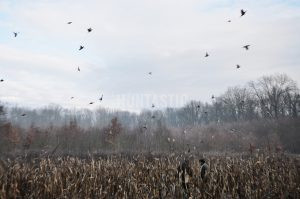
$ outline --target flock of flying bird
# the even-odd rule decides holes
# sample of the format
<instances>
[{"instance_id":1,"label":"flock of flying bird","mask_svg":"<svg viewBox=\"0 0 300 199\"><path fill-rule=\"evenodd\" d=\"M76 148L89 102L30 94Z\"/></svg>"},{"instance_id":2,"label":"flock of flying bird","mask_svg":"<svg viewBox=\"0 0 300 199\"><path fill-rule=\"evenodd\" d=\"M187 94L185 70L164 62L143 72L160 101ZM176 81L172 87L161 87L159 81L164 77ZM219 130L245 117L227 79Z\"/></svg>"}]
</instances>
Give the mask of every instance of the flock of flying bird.
<instances>
[{"instance_id":1,"label":"flock of flying bird","mask_svg":"<svg viewBox=\"0 0 300 199\"><path fill-rule=\"evenodd\" d=\"M240 18L241 17L245 15L247 11L243 9L242 8L240 12L241 12ZM246 49L244 50L249 50L250 46L249 44L245 45L242 48ZM207 51L204 56L205 57L209 57L209 55ZM147 125L145 125L147 124L143 125L143 129L147 130L145 129L147 129ZM237 69L241 68L241 67L238 63L236 66ZM214 101L215 97L213 94L211 97L212 101L213 99ZM206 115L209 113L206 111L204 111L204 114ZM155 119L155 116L153 115L150 117L153 119ZM200 107L200 105L197 105L197 109L201 108ZM147 73L150 75L152 75L152 72ZM226 21L229 23L232 21L230 20ZM155 107L153 103L152 106L153 109ZM186 130L184 130L185 135L186 134ZM244 101L241 102L244 103Z\"/></svg>"},{"instance_id":2,"label":"flock of flying bird","mask_svg":"<svg viewBox=\"0 0 300 199\"><path fill-rule=\"evenodd\" d=\"M241 15L239 16L242 17L246 14L247 11L243 9L241 9L240 12ZM245 45L242 48L246 49L244 50L249 50L250 46L249 44ZM206 52L204 57L208 57L210 56L208 52ZM238 63L236 66L237 69L240 69L241 67ZM215 97L213 94L211 97L212 101L213 99L214 101ZM145 125L144 124L143 129L147 129L147 125ZM204 114L206 115L209 113L206 111L204 111ZM155 116L153 115L150 117L153 119L155 119ZM152 72L147 73L150 75L152 75ZM200 105L197 105L198 110L200 107ZM226 21L229 23L232 21L230 20ZM155 107L153 103L152 106L153 109ZM186 130L184 130L184 133L186 133ZM243 100L242 103L244 102Z\"/></svg>"},{"instance_id":3,"label":"flock of flying bird","mask_svg":"<svg viewBox=\"0 0 300 199\"><path fill-rule=\"evenodd\" d=\"M240 17L243 17L246 13L247 11L243 9L241 9L240 12ZM247 44L242 47L243 48L246 50L249 50L250 46L251 45ZM19 32L13 32L13 36L16 38L18 36ZM84 49L85 47L82 45L80 45L78 50L80 51ZM93 31L93 30L91 27L87 29L88 34L89 33ZM204 57L208 57L210 56L208 52L206 52ZM103 99L103 93L99 99L100 103ZM236 66L237 69L241 68L241 67L238 63ZM70 25L74 22L70 21L66 23L69 25ZM20 115L23 117L26 116L26 113L24 113ZM211 97L212 100L216 98L215 97L213 94ZM78 67L77 70L79 72L81 71L80 67ZM88 104L91 105L95 103L95 101L94 103L93 101ZM155 116L153 115L150 117L153 119L155 119ZM147 129L147 126L145 125L142 127L145 129ZM4 79L0 79L0 82L4 82ZM156 105L152 104L152 108L155 108L155 106ZM152 72L148 72L149 75L152 75ZM226 21L229 23L232 21L230 20ZM200 105L198 105L197 108L200 108ZM206 114L207 114L207 111L203 112ZM72 99L74 99L73 95L71 98Z\"/></svg>"}]
</instances>

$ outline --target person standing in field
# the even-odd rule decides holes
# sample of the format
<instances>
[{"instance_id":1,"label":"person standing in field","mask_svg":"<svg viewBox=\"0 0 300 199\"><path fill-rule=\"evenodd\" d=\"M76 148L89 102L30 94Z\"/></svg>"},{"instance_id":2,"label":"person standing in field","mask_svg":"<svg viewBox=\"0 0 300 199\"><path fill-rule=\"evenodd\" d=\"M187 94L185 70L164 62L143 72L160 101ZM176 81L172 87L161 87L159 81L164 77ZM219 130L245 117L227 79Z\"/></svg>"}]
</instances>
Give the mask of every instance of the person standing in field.
<instances>
[{"instance_id":1,"label":"person standing in field","mask_svg":"<svg viewBox=\"0 0 300 199\"><path fill-rule=\"evenodd\" d=\"M179 181L181 184L185 196L189 197L189 183L190 179L193 175L193 172L190 166L190 163L188 159L186 159L178 166L177 170Z\"/></svg>"},{"instance_id":2,"label":"person standing in field","mask_svg":"<svg viewBox=\"0 0 300 199\"><path fill-rule=\"evenodd\" d=\"M203 181L205 180L208 172L209 167L205 160L206 159L201 159L199 160L200 166L200 176Z\"/></svg>"}]
</instances>

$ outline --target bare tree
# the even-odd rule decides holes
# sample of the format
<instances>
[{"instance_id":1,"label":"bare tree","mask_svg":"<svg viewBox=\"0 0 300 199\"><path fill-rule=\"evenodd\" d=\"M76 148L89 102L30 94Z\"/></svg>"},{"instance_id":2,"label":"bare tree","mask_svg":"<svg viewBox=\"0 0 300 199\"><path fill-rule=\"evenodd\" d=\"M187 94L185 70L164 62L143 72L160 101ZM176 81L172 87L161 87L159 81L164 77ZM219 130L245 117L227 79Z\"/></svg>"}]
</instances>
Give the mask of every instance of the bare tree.
<instances>
[{"instance_id":1,"label":"bare tree","mask_svg":"<svg viewBox=\"0 0 300 199\"><path fill-rule=\"evenodd\" d=\"M279 75L265 76L257 80L259 81L253 82L253 81L249 83L249 87L251 88L259 103L261 112L264 117L274 118L278 119L280 117L284 117L286 114L285 100L290 92L291 93L296 92L297 88L295 81L294 81L285 74L277 74Z\"/></svg>"},{"instance_id":2,"label":"bare tree","mask_svg":"<svg viewBox=\"0 0 300 199\"><path fill-rule=\"evenodd\" d=\"M251 95L248 89L244 87L232 87L227 90L223 95L218 98L218 102L223 103L223 109L222 120L229 121L251 120L255 118L256 116L255 110L256 104L255 100Z\"/></svg>"}]
</instances>

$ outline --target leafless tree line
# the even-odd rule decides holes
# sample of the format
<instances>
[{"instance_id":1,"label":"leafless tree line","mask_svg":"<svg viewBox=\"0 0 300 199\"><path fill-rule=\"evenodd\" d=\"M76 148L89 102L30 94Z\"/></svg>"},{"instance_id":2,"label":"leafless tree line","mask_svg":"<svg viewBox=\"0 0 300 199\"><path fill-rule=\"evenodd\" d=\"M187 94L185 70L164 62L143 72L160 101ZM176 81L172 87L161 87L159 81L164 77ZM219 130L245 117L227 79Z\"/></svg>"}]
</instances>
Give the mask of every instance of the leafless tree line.
<instances>
[{"instance_id":1,"label":"leafless tree line","mask_svg":"<svg viewBox=\"0 0 300 199\"><path fill-rule=\"evenodd\" d=\"M294 80L283 74L265 76L242 87L240 86L230 88L223 94L214 98L208 103L192 101L181 108L167 108L163 110L145 110L138 114L128 112L99 109L93 112L89 110L69 110L53 105L42 109L32 110L15 107L7 108L0 106L0 152L31 151L50 153L83 153L104 152L139 151L149 152L158 151L171 153L179 151L238 151L248 151L250 146L264 150L273 151L285 150L290 152L299 153L300 149L299 145L300 141L300 122L299 118L300 102L299 88ZM26 111L26 117L19 116Z\"/></svg>"},{"instance_id":2,"label":"leafless tree line","mask_svg":"<svg viewBox=\"0 0 300 199\"><path fill-rule=\"evenodd\" d=\"M251 81L245 87L238 86L229 88L224 94L214 98L210 104L194 101L191 102L182 108L176 109L175 110L171 108L167 109L163 113L170 126L184 127L188 125L199 125L211 123L219 123L236 122L269 119L298 118L300 111L300 94L296 82L284 74L277 74L279 75L268 76L264 76L255 81Z\"/></svg>"}]
</instances>

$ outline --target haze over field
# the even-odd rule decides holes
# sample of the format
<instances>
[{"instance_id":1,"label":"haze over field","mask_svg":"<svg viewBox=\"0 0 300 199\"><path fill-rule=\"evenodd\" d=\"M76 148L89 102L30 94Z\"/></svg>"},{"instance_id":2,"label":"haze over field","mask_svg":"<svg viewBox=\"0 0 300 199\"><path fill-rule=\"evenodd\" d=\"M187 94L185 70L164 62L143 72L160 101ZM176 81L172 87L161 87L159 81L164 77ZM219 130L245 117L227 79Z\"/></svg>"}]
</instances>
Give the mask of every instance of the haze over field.
<instances>
[{"instance_id":1,"label":"haze over field","mask_svg":"<svg viewBox=\"0 0 300 199\"><path fill-rule=\"evenodd\" d=\"M292 199L300 198L300 85L300 0L108 0L0 0L0 198L180 198L253 198Z\"/></svg>"},{"instance_id":2,"label":"haze over field","mask_svg":"<svg viewBox=\"0 0 300 199\"><path fill-rule=\"evenodd\" d=\"M60 0L24 1L0 0L0 79L4 80L0 85L0 101L19 106L39 107L55 103L67 108L90 108L103 107L133 111L139 111L144 108L150 108L153 102L157 108L172 107L181 107L192 99L211 102L211 95L219 96L230 86L242 85L263 75L285 73L299 83L300 75L299 65L300 61L300 2L295 0L279 0L237 1L228 0L148 1L133 0L127 1L101 1L91 0L83 1ZM241 47L248 44L252 45L247 52ZM240 9L247 10L246 15L240 17ZM80 45L86 47L80 51L78 49ZM236 64L242 66L237 71ZM103 101L98 101L102 93ZM207 51L210 57L204 57ZM15 38L13 32L19 33ZM88 33L90 26L92 31ZM76 69L80 66L80 72Z\"/></svg>"}]
</instances>

